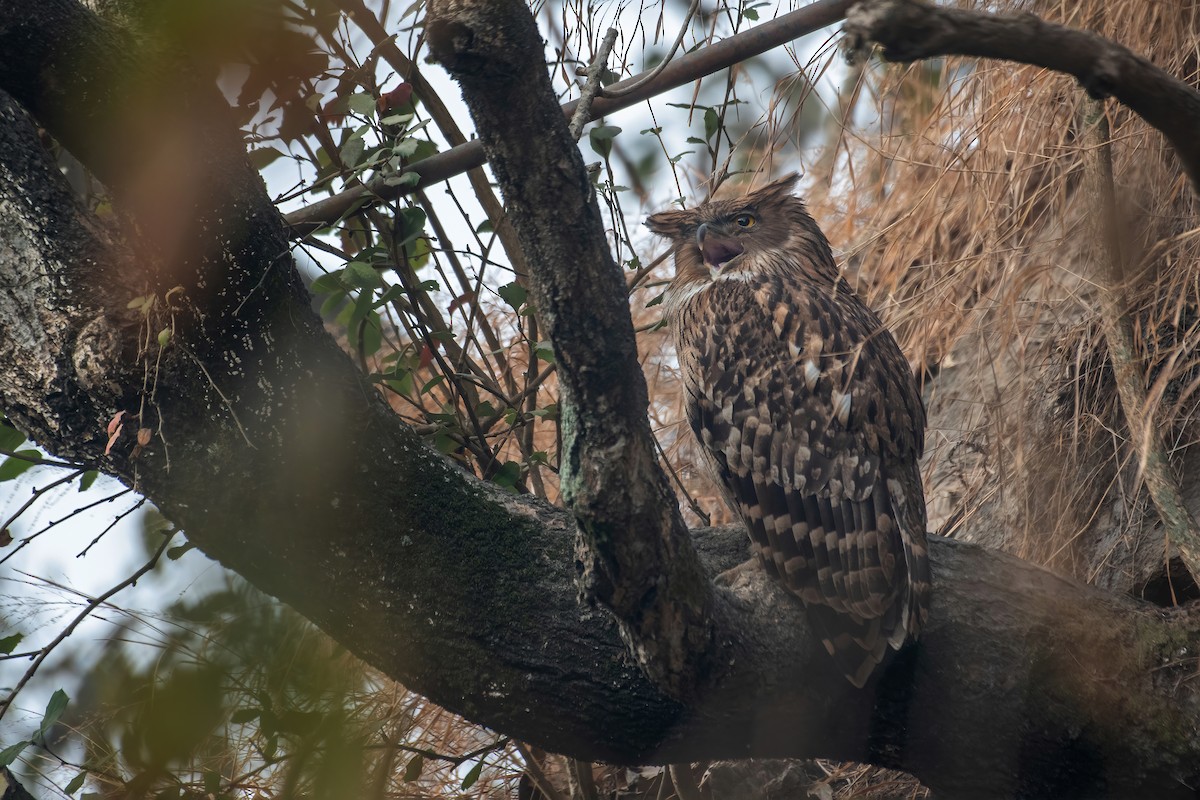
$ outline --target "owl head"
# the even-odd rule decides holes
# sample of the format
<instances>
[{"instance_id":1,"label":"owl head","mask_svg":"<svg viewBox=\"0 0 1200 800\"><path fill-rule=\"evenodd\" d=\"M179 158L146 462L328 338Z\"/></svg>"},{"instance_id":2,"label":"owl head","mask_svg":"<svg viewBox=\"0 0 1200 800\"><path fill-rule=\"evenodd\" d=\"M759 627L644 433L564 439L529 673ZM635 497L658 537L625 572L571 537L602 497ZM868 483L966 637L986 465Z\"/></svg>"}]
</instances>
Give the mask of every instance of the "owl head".
<instances>
[{"instance_id":1,"label":"owl head","mask_svg":"<svg viewBox=\"0 0 1200 800\"><path fill-rule=\"evenodd\" d=\"M650 216L645 223L652 232L672 240L676 264L676 281L711 280L738 275L752 275L798 268L813 273L812 277L836 278L836 271L827 241L799 198L791 194L799 176L793 172L738 199L713 201L690 209L665 211Z\"/></svg>"}]
</instances>

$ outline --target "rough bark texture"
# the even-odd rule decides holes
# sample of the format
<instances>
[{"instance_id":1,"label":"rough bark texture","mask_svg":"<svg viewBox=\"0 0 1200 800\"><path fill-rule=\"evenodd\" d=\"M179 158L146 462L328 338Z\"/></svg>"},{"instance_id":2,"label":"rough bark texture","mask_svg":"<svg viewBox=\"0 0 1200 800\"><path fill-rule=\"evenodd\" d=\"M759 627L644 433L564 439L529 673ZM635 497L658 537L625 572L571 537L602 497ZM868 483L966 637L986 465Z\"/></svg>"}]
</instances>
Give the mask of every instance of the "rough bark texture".
<instances>
[{"instance_id":1,"label":"rough bark texture","mask_svg":"<svg viewBox=\"0 0 1200 800\"><path fill-rule=\"evenodd\" d=\"M610 254L600 211L581 156L557 102L545 66L527 54L543 49L534 19L522 2L449 2L430 3L426 23L432 56L459 81L528 262L532 289L542 328L554 346L558 370L563 436L560 477L563 500L576 514L583 538L577 557L587 593L615 612L637 661L673 696L686 696L702 680L714 653L711 589L697 562L671 489L657 462L647 415L648 394L639 364L623 275ZM513 119L522 119L539 136L512 136ZM546 214L550 197L556 213Z\"/></svg>"},{"instance_id":2,"label":"rough bark texture","mask_svg":"<svg viewBox=\"0 0 1200 800\"><path fill-rule=\"evenodd\" d=\"M66 0L31 4L0 1L0 408L50 451L98 464L149 496L203 551L291 605L375 667L464 716L535 744L586 759L634 763L693 761L710 758L827 756L906 769L946 797L1190 795L1200 776L1200 704L1193 679L1200 621L1190 610L1168 612L1070 583L1010 557L944 539L931 541L936 597L922 644L864 692L851 689L808 633L801 608L756 571L711 592L712 645L685 701L673 699L636 665L610 616L577 602L573 557L574 521L564 512L476 481L425 447L390 411L319 325L286 257L284 227L221 114L197 99L189 124L199 141L183 192L190 210L173 248L130 246L75 206L20 103L128 198L126 173L104 173L105 155L87 150L88 115L105 115L104 105L55 101L31 75L53 83L58 42L125 70L154 73L123 37ZM633 369L612 303L587 310L572 306L571 291L607 292L615 271L592 229L594 210L577 156L496 166L531 262L545 260L539 302L561 315L552 331L562 364L578 368L574 398L606 398L604 407L576 406L577 448L604 442L604 433L587 430L605 418L629 427L645 388L613 385ZM743 530L694 531L707 575L730 567L746 555ZM513 157L496 139L526 139L538 101L512 99L507 120L484 136L497 158ZM129 433L104 457L105 425L121 409L157 434L135 459ZM608 487L645 512L660 489L620 482ZM503 34L536 35L520 3L505 3L514 20ZM160 298L148 319L126 307L133 294ZM605 453L574 451L572 458L606 472ZM153 333L167 325L177 332L159 360ZM650 529L677 536L666 510ZM206 92L176 75L175 92ZM616 335L609 351L584 340ZM566 228L575 244L567 251L555 231ZM155 156L153 141L129 169ZM576 506L610 512L590 497ZM585 285L569 283L571 264ZM687 539L670 544L691 554Z\"/></svg>"}]
</instances>

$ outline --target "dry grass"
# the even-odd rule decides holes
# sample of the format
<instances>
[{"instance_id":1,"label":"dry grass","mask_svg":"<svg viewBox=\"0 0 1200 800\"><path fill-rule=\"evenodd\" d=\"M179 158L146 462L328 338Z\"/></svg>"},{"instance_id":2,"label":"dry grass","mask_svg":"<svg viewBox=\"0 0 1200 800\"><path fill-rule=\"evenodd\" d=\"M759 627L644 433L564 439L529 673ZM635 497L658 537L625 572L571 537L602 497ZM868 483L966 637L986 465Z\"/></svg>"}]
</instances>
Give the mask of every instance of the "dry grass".
<instances>
[{"instance_id":1,"label":"dry grass","mask_svg":"<svg viewBox=\"0 0 1200 800\"><path fill-rule=\"evenodd\" d=\"M930 429L925 471L932 528L954 521L960 535L970 535L1082 578L1125 590L1146 573L1135 554L1158 547L1161 566L1161 537L1149 529L1125 421L1119 412L1104 340L1097 327L1096 246L1088 223L1095 207L1083 191L1082 90L1066 77L1023 66L950 60L934 71L928 65L871 67L863 87L884 122L870 130L847 130L841 144L849 154L845 180L814 188L809 201L847 251L847 274L890 322L914 364L926 374ZM1160 135L1120 107L1109 104L1116 174L1130 259L1125 295L1157 423L1167 432L1175 465L1185 464L1196 430L1198 270L1200 249L1194 196ZM1194 82L1197 67L1196 10L1169 4L1080 2L1022 4L1022 8L1054 21L1089 27L1144 54L1173 74Z\"/></svg>"}]
</instances>

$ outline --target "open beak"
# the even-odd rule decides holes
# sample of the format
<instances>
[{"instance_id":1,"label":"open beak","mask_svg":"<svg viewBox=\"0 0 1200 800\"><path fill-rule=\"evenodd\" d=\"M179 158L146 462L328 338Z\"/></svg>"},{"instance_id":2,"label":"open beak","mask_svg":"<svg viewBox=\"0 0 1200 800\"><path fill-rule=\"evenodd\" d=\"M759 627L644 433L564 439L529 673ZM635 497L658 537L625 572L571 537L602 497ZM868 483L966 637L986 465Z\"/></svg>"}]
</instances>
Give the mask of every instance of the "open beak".
<instances>
[{"instance_id":1,"label":"open beak","mask_svg":"<svg viewBox=\"0 0 1200 800\"><path fill-rule=\"evenodd\" d=\"M697 245L702 254L703 260L714 273L724 268L726 264L744 252L743 247L734 239L709 233L708 224L701 224L696 231Z\"/></svg>"}]
</instances>

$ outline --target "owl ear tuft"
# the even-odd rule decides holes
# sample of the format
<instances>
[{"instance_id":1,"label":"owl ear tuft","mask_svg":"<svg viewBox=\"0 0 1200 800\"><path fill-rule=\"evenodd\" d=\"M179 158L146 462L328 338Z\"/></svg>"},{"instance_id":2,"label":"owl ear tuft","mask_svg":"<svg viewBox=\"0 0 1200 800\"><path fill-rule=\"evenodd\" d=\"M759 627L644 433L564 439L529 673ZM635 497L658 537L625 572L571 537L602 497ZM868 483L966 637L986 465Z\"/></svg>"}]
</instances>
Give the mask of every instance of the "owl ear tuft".
<instances>
[{"instance_id":1,"label":"owl ear tuft","mask_svg":"<svg viewBox=\"0 0 1200 800\"><path fill-rule=\"evenodd\" d=\"M779 201L790 197L799 178L798 173L792 172L769 183L748 195L747 199L760 204L765 201Z\"/></svg>"},{"instance_id":2,"label":"owl ear tuft","mask_svg":"<svg viewBox=\"0 0 1200 800\"><path fill-rule=\"evenodd\" d=\"M683 234L692 223L692 215L690 211L676 210L670 210L657 213L647 218L644 223L652 232L658 235L670 238L674 238Z\"/></svg>"}]
</instances>

